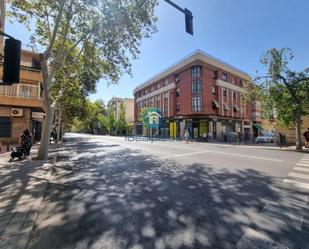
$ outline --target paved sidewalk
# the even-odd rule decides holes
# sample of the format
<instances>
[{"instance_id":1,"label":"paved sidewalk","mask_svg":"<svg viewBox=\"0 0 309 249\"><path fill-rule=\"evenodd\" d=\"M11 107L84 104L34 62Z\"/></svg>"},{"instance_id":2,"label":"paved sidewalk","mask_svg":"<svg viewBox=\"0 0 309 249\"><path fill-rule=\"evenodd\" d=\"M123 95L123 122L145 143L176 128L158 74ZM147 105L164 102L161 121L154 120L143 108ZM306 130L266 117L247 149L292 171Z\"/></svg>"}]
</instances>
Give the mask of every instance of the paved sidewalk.
<instances>
[{"instance_id":1,"label":"paved sidewalk","mask_svg":"<svg viewBox=\"0 0 309 249\"><path fill-rule=\"evenodd\" d=\"M39 210L50 175L50 170L53 163L36 160L32 162L31 157L21 161L7 162L9 161L10 153L5 153L0 155L0 249L23 249L26 247L30 233L31 232ZM35 147L31 154L33 155L37 152Z\"/></svg>"}]
</instances>

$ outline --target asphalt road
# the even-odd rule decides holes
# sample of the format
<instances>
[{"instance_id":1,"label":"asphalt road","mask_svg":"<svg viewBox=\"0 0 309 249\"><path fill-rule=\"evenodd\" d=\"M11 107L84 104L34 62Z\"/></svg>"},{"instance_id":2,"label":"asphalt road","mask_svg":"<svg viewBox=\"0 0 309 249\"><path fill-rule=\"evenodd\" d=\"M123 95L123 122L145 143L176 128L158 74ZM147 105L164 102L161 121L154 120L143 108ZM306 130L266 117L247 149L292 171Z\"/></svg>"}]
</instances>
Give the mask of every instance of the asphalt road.
<instances>
[{"instance_id":1,"label":"asphalt road","mask_svg":"<svg viewBox=\"0 0 309 249\"><path fill-rule=\"evenodd\" d=\"M62 249L98 248L115 249L131 248L136 249L154 248L158 249L227 248L249 248L249 246L241 247L240 241L250 228L265 232L272 239L291 248L309 248L309 228L305 211L308 205L308 196L305 189L300 190L289 185L288 190L283 188L284 181L288 179L292 171L306 155L301 153L259 148L213 144L173 142L130 142L120 137L96 136L67 134L63 149L59 149L59 160L53 172L53 178L48 187L29 245L29 249L53 248ZM275 221L265 215L266 205L270 204L290 208L298 197L300 214L295 212L292 220L277 217ZM303 174L302 183L306 184L307 175Z\"/></svg>"}]
</instances>

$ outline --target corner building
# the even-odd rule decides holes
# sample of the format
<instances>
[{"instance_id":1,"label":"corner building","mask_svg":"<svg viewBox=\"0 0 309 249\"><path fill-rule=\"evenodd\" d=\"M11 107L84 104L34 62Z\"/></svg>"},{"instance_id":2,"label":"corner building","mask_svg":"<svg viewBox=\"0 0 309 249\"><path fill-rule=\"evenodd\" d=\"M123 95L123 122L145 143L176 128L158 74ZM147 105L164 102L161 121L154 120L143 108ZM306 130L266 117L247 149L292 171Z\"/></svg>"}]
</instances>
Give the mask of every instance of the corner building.
<instances>
[{"instance_id":1,"label":"corner building","mask_svg":"<svg viewBox=\"0 0 309 249\"><path fill-rule=\"evenodd\" d=\"M135 130L137 135L147 135L149 131L143 127L141 120L141 113L143 108L154 107L159 109L164 118L164 121L160 128L159 134L162 136L169 136L173 138L183 137L185 129L188 128L192 138L196 140L202 139L206 136L212 140L223 141L230 141L240 132L243 136L247 133L249 138L252 138L252 103L245 104L241 102L241 98L243 91L243 84L250 79L248 74L222 61L199 50L193 53L134 89L135 110Z\"/></svg>"}]
</instances>

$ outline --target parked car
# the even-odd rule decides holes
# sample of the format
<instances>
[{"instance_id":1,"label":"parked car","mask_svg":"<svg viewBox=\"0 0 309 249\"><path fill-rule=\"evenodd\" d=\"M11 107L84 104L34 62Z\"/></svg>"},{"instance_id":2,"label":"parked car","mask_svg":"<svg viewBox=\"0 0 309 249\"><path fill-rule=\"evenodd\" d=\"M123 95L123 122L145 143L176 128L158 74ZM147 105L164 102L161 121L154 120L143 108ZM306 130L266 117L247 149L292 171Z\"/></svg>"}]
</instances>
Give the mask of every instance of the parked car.
<instances>
[{"instance_id":1,"label":"parked car","mask_svg":"<svg viewBox=\"0 0 309 249\"><path fill-rule=\"evenodd\" d=\"M262 143L260 142L267 143L273 143L274 141L275 136L274 133L266 133L262 135L257 137L256 139L256 143Z\"/></svg>"}]
</instances>

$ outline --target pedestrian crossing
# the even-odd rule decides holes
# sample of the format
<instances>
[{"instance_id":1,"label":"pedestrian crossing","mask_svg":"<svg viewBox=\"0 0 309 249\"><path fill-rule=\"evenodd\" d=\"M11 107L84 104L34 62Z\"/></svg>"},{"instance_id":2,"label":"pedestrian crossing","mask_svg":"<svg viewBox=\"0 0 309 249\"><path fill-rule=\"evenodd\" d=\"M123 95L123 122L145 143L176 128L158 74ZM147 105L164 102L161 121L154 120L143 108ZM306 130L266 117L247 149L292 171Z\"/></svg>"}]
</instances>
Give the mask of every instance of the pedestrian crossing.
<instances>
[{"instance_id":1,"label":"pedestrian crossing","mask_svg":"<svg viewBox=\"0 0 309 249\"><path fill-rule=\"evenodd\" d=\"M309 155L306 155L300 160L288 175L286 179L284 179L284 182L287 183L292 184L297 187L304 189L309 190Z\"/></svg>"}]
</instances>

